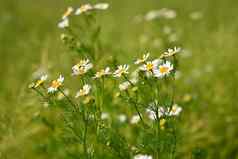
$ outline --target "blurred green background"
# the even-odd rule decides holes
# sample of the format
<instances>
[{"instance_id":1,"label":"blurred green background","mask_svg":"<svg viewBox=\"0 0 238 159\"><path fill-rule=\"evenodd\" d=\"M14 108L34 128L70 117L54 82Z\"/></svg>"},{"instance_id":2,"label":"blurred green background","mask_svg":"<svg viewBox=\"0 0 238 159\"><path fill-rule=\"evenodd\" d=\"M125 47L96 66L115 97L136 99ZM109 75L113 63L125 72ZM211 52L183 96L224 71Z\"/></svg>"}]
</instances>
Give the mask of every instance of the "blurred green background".
<instances>
[{"instance_id":1,"label":"blurred green background","mask_svg":"<svg viewBox=\"0 0 238 159\"><path fill-rule=\"evenodd\" d=\"M118 57L121 62L127 62L144 52L148 50L154 55L158 56L165 50L166 46L157 47L157 43L161 38L157 31L160 26L150 22L137 25L133 20L136 15L145 13L154 9L159 9L164 7L174 9L177 13L176 19L168 23L179 35L179 44L186 50L180 59L180 68L181 74L177 84L177 95L186 101L183 106L184 110L181 120L182 133L178 149L178 157L190 159L193 153L197 153L200 158L229 159L238 159L238 141L237 137L238 131L238 107L237 103L238 93L238 65L237 61L238 57L238 18L237 13L238 1L231 0L116 0L110 0L110 9L98 15L98 20L102 27L102 41L111 50L107 54ZM0 7L0 158L18 159L33 158L57 158L59 153L50 138L54 137L54 132L39 124L32 122L34 116L42 107L37 97L27 89L28 84L34 79L34 73L47 72L53 77L60 72L64 73L66 77L70 77L70 71L75 55L68 53L68 51L62 44L60 37L61 30L56 27L61 15L68 6L78 6L83 3L88 2L96 3L100 1L60 0L43 0L39 1L27 0L0 0ZM202 17L196 21L190 18L192 12L202 12ZM48 143L50 148L42 148L43 143Z\"/></svg>"}]
</instances>

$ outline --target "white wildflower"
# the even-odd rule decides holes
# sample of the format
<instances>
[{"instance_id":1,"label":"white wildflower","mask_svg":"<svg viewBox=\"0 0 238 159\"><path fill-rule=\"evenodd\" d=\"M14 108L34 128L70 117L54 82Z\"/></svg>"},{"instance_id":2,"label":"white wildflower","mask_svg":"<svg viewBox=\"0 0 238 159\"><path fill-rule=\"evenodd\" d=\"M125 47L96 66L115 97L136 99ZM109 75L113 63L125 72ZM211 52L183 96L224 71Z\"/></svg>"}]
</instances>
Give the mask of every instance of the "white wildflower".
<instances>
[{"instance_id":1,"label":"white wildflower","mask_svg":"<svg viewBox=\"0 0 238 159\"><path fill-rule=\"evenodd\" d=\"M162 58L173 56L181 51L181 48L177 47L175 47L171 49L172 48L170 48L159 57Z\"/></svg>"},{"instance_id":2,"label":"white wildflower","mask_svg":"<svg viewBox=\"0 0 238 159\"><path fill-rule=\"evenodd\" d=\"M66 18L64 19L58 23L58 27L62 29L65 28L69 27L69 20Z\"/></svg>"},{"instance_id":3,"label":"white wildflower","mask_svg":"<svg viewBox=\"0 0 238 159\"><path fill-rule=\"evenodd\" d=\"M174 104L171 109L168 115L171 116L177 116L181 113L182 109L181 107L176 104Z\"/></svg>"},{"instance_id":4,"label":"white wildflower","mask_svg":"<svg viewBox=\"0 0 238 159\"><path fill-rule=\"evenodd\" d=\"M90 70L93 66L92 62L91 64L90 62L87 58L86 60L82 60L77 64L72 67L72 73L73 71L72 75L80 75L84 74Z\"/></svg>"},{"instance_id":5,"label":"white wildflower","mask_svg":"<svg viewBox=\"0 0 238 159\"><path fill-rule=\"evenodd\" d=\"M156 113L153 111L149 109L146 109L146 113L148 114L149 119L154 120L156 120Z\"/></svg>"},{"instance_id":6,"label":"white wildflower","mask_svg":"<svg viewBox=\"0 0 238 159\"><path fill-rule=\"evenodd\" d=\"M148 59L150 55L150 53L147 53L146 55L145 53L141 59L140 58L135 61L135 64L140 64L146 62L147 58Z\"/></svg>"},{"instance_id":7,"label":"white wildflower","mask_svg":"<svg viewBox=\"0 0 238 159\"><path fill-rule=\"evenodd\" d=\"M53 80L50 87L48 89L48 93L53 93L57 91L60 86L62 86L64 79L64 78L61 74L57 80Z\"/></svg>"},{"instance_id":8,"label":"white wildflower","mask_svg":"<svg viewBox=\"0 0 238 159\"><path fill-rule=\"evenodd\" d=\"M140 67L140 70L149 72L153 72L153 70L155 70L161 62L161 60L157 59L156 60L150 61L147 62Z\"/></svg>"},{"instance_id":9,"label":"white wildflower","mask_svg":"<svg viewBox=\"0 0 238 159\"><path fill-rule=\"evenodd\" d=\"M165 62L165 63L161 65L157 68L153 70L154 72L154 76L160 78L161 78L169 74L173 69L173 65L168 61Z\"/></svg>"},{"instance_id":10,"label":"white wildflower","mask_svg":"<svg viewBox=\"0 0 238 159\"><path fill-rule=\"evenodd\" d=\"M101 70L97 72L96 73L94 77L92 78L100 78L104 76L109 75L111 74L110 69L111 68L107 67L106 68Z\"/></svg>"},{"instance_id":11,"label":"white wildflower","mask_svg":"<svg viewBox=\"0 0 238 159\"><path fill-rule=\"evenodd\" d=\"M123 65L120 65L118 66L116 71L113 73L114 77L120 77L125 74L128 74L129 72L128 73L129 65L125 65L127 64Z\"/></svg>"},{"instance_id":12,"label":"white wildflower","mask_svg":"<svg viewBox=\"0 0 238 159\"><path fill-rule=\"evenodd\" d=\"M86 96L90 93L91 87L90 85L86 84L85 84L82 89L79 90L76 94L75 98L77 98L82 96Z\"/></svg>"}]
</instances>

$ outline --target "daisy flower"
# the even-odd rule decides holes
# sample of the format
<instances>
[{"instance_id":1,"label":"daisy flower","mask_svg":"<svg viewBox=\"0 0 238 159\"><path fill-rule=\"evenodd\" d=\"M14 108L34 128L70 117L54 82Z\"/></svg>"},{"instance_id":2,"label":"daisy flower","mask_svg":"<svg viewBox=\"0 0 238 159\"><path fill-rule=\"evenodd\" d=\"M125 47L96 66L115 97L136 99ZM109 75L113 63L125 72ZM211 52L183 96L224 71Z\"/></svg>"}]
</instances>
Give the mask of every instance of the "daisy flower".
<instances>
[{"instance_id":1,"label":"daisy flower","mask_svg":"<svg viewBox=\"0 0 238 159\"><path fill-rule=\"evenodd\" d=\"M64 14L62 15L62 19L66 19L67 18L71 15L74 10L72 7L68 7Z\"/></svg>"},{"instance_id":2,"label":"daisy flower","mask_svg":"<svg viewBox=\"0 0 238 159\"><path fill-rule=\"evenodd\" d=\"M90 4L83 4L85 5L81 5L75 12L75 15L79 15L83 13L93 9L93 6Z\"/></svg>"},{"instance_id":3,"label":"daisy flower","mask_svg":"<svg viewBox=\"0 0 238 159\"><path fill-rule=\"evenodd\" d=\"M100 78L104 76L109 75L111 74L110 69L111 68L107 67L106 68L101 70L97 72L96 73L94 77L92 78Z\"/></svg>"},{"instance_id":4,"label":"daisy flower","mask_svg":"<svg viewBox=\"0 0 238 159\"><path fill-rule=\"evenodd\" d=\"M134 155L134 159L153 159L152 156L149 155L139 154L135 156Z\"/></svg>"},{"instance_id":5,"label":"daisy flower","mask_svg":"<svg viewBox=\"0 0 238 159\"><path fill-rule=\"evenodd\" d=\"M156 60L150 61L147 62L140 67L140 70L148 72L153 72L153 70L155 70L159 64L160 62L161 64L161 60L157 59Z\"/></svg>"},{"instance_id":6,"label":"daisy flower","mask_svg":"<svg viewBox=\"0 0 238 159\"><path fill-rule=\"evenodd\" d=\"M149 109L146 109L146 113L148 114L149 119L154 120L156 120L156 113L153 111Z\"/></svg>"},{"instance_id":7,"label":"daisy flower","mask_svg":"<svg viewBox=\"0 0 238 159\"><path fill-rule=\"evenodd\" d=\"M125 74L128 74L129 72L128 73L129 65L125 65L127 64L123 65L120 65L118 66L116 71L113 73L114 77L120 77Z\"/></svg>"},{"instance_id":8,"label":"daisy flower","mask_svg":"<svg viewBox=\"0 0 238 159\"><path fill-rule=\"evenodd\" d=\"M135 65L136 63L137 65L143 63L149 58L150 54L148 52L146 55L145 53L141 59L140 58L135 61Z\"/></svg>"},{"instance_id":9,"label":"daisy flower","mask_svg":"<svg viewBox=\"0 0 238 159\"><path fill-rule=\"evenodd\" d=\"M173 65L168 61L166 61L166 62L158 67L159 68L154 69L154 76L160 78L165 76L169 74L173 69Z\"/></svg>"},{"instance_id":10,"label":"daisy flower","mask_svg":"<svg viewBox=\"0 0 238 159\"><path fill-rule=\"evenodd\" d=\"M58 27L62 29L65 28L69 27L69 20L66 18L64 19L58 23Z\"/></svg>"},{"instance_id":11,"label":"daisy flower","mask_svg":"<svg viewBox=\"0 0 238 159\"><path fill-rule=\"evenodd\" d=\"M38 79L34 85L34 88L36 88L43 84L47 79L49 77L46 75L42 75L39 80Z\"/></svg>"},{"instance_id":12,"label":"daisy flower","mask_svg":"<svg viewBox=\"0 0 238 159\"><path fill-rule=\"evenodd\" d=\"M82 60L77 64L72 67L72 73L73 71L72 75L80 75L84 74L93 67L93 64L91 63L90 62L87 58L86 60Z\"/></svg>"},{"instance_id":13,"label":"daisy flower","mask_svg":"<svg viewBox=\"0 0 238 159\"><path fill-rule=\"evenodd\" d=\"M174 104L171 109L169 113L169 116L177 116L181 113L182 109L181 107L176 104Z\"/></svg>"},{"instance_id":14,"label":"daisy flower","mask_svg":"<svg viewBox=\"0 0 238 159\"><path fill-rule=\"evenodd\" d=\"M75 98L81 97L82 96L86 96L90 93L91 87L91 86L87 84L85 85L84 85L82 89L79 90L76 94Z\"/></svg>"},{"instance_id":15,"label":"daisy flower","mask_svg":"<svg viewBox=\"0 0 238 159\"><path fill-rule=\"evenodd\" d=\"M181 49L181 48L174 47L173 49L169 49L160 56L160 58L164 58L173 56L182 50Z\"/></svg>"},{"instance_id":16,"label":"daisy flower","mask_svg":"<svg viewBox=\"0 0 238 159\"><path fill-rule=\"evenodd\" d=\"M64 79L64 78L61 74L57 80L53 80L49 88L48 89L48 93L53 93L57 91L60 86L62 86Z\"/></svg>"}]
</instances>

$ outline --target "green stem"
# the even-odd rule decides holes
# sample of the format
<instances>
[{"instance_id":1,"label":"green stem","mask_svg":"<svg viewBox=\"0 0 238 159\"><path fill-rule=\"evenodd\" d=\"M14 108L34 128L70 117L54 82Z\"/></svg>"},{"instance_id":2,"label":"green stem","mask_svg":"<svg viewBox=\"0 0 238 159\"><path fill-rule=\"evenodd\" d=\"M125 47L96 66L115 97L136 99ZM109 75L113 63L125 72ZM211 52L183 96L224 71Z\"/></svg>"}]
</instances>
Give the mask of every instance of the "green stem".
<instances>
[{"instance_id":1,"label":"green stem","mask_svg":"<svg viewBox=\"0 0 238 159\"><path fill-rule=\"evenodd\" d=\"M75 110L75 111L79 110L77 108L77 105L65 94L63 90L59 88L59 90L64 96L67 100L73 107Z\"/></svg>"}]
</instances>

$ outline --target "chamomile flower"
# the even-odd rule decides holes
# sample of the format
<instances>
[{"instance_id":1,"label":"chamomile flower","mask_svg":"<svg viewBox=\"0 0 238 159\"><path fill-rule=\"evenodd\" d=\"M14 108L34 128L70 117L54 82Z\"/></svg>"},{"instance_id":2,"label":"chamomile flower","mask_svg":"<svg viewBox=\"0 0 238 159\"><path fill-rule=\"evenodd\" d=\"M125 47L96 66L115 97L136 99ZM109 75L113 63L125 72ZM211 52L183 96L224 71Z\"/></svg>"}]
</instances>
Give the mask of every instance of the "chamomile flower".
<instances>
[{"instance_id":1,"label":"chamomile flower","mask_svg":"<svg viewBox=\"0 0 238 159\"><path fill-rule=\"evenodd\" d=\"M125 74L128 74L129 72L128 73L129 65L125 65L127 64L123 65L120 65L118 66L116 71L113 73L114 77L120 77Z\"/></svg>"},{"instance_id":2,"label":"chamomile flower","mask_svg":"<svg viewBox=\"0 0 238 159\"><path fill-rule=\"evenodd\" d=\"M75 15L79 15L83 13L93 9L93 6L90 4L83 4L85 5L81 5L77 10L76 8Z\"/></svg>"},{"instance_id":3,"label":"chamomile flower","mask_svg":"<svg viewBox=\"0 0 238 159\"><path fill-rule=\"evenodd\" d=\"M90 61L87 59L83 60L82 60L77 64L72 67L72 73L73 71L72 75L80 75L84 74L90 70L93 66L92 62L91 64Z\"/></svg>"},{"instance_id":4,"label":"chamomile flower","mask_svg":"<svg viewBox=\"0 0 238 159\"><path fill-rule=\"evenodd\" d=\"M148 118L152 120L156 120L156 113L153 111L149 109L146 109L146 113L148 114Z\"/></svg>"},{"instance_id":5,"label":"chamomile flower","mask_svg":"<svg viewBox=\"0 0 238 159\"><path fill-rule=\"evenodd\" d=\"M140 67L140 70L148 72L151 72L152 74L153 70L155 70L157 68L159 63L161 63L161 60L157 59L156 60L150 61L147 62Z\"/></svg>"},{"instance_id":6,"label":"chamomile flower","mask_svg":"<svg viewBox=\"0 0 238 159\"><path fill-rule=\"evenodd\" d=\"M140 116L138 115L133 115L131 118L130 123L133 124L137 124L140 120Z\"/></svg>"},{"instance_id":7,"label":"chamomile flower","mask_svg":"<svg viewBox=\"0 0 238 159\"><path fill-rule=\"evenodd\" d=\"M168 115L168 111L165 111L167 110L163 107L159 107L158 112L158 117L160 118L164 116L167 116Z\"/></svg>"},{"instance_id":8,"label":"chamomile flower","mask_svg":"<svg viewBox=\"0 0 238 159\"><path fill-rule=\"evenodd\" d=\"M58 23L58 27L62 29L65 28L69 27L69 22L68 18L66 18L64 19Z\"/></svg>"},{"instance_id":9,"label":"chamomile flower","mask_svg":"<svg viewBox=\"0 0 238 159\"><path fill-rule=\"evenodd\" d=\"M36 88L43 84L47 79L49 77L46 75L42 75L39 80L38 79L34 85L34 88Z\"/></svg>"},{"instance_id":10,"label":"chamomile flower","mask_svg":"<svg viewBox=\"0 0 238 159\"><path fill-rule=\"evenodd\" d=\"M64 79L64 78L61 74L57 80L53 80L49 88L48 89L48 93L53 93L57 91L60 86L62 86Z\"/></svg>"},{"instance_id":11,"label":"chamomile flower","mask_svg":"<svg viewBox=\"0 0 238 159\"><path fill-rule=\"evenodd\" d=\"M104 76L109 75L111 74L110 69L111 68L107 67L106 68L101 70L97 72L96 73L94 77L92 78L100 78Z\"/></svg>"},{"instance_id":12,"label":"chamomile flower","mask_svg":"<svg viewBox=\"0 0 238 159\"><path fill-rule=\"evenodd\" d=\"M149 155L139 154L135 156L134 155L134 159L153 159L152 156Z\"/></svg>"},{"instance_id":13,"label":"chamomile flower","mask_svg":"<svg viewBox=\"0 0 238 159\"><path fill-rule=\"evenodd\" d=\"M90 93L91 87L90 85L86 84L85 84L82 89L79 90L76 94L75 98L77 98L82 96L86 96Z\"/></svg>"},{"instance_id":14,"label":"chamomile flower","mask_svg":"<svg viewBox=\"0 0 238 159\"><path fill-rule=\"evenodd\" d=\"M182 48L176 47L172 48L174 49L169 49L160 56L160 58L164 58L173 56L182 50L180 49Z\"/></svg>"},{"instance_id":15,"label":"chamomile flower","mask_svg":"<svg viewBox=\"0 0 238 159\"><path fill-rule=\"evenodd\" d=\"M173 65L168 61L167 61L163 64L159 65L159 67L155 69L154 70L154 76L160 78L161 78L169 74L173 69Z\"/></svg>"},{"instance_id":16,"label":"chamomile flower","mask_svg":"<svg viewBox=\"0 0 238 159\"><path fill-rule=\"evenodd\" d=\"M168 115L171 116L177 116L181 113L182 109L181 107L176 104L174 104L171 109Z\"/></svg>"},{"instance_id":17,"label":"chamomile flower","mask_svg":"<svg viewBox=\"0 0 238 159\"><path fill-rule=\"evenodd\" d=\"M99 3L97 4L96 4L92 7L95 9L101 10L105 10L108 9L109 5L108 3Z\"/></svg>"},{"instance_id":18,"label":"chamomile flower","mask_svg":"<svg viewBox=\"0 0 238 159\"><path fill-rule=\"evenodd\" d=\"M120 91L124 91L128 89L131 84L129 84L131 83L127 81L125 82L124 82L120 84L119 83L119 87Z\"/></svg>"},{"instance_id":19,"label":"chamomile flower","mask_svg":"<svg viewBox=\"0 0 238 159\"><path fill-rule=\"evenodd\" d=\"M150 55L150 53L147 53L146 55L145 53L141 59L140 58L135 61L135 64L138 64L136 65L146 62Z\"/></svg>"},{"instance_id":20,"label":"chamomile flower","mask_svg":"<svg viewBox=\"0 0 238 159\"><path fill-rule=\"evenodd\" d=\"M62 15L62 19L66 19L67 18L71 15L74 10L72 7L68 7L64 14Z\"/></svg>"}]
</instances>

